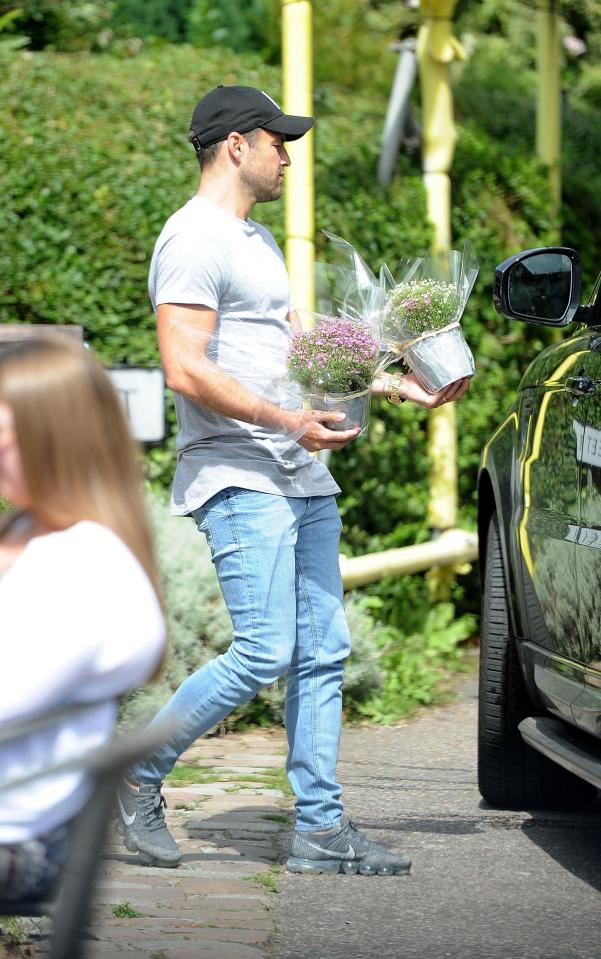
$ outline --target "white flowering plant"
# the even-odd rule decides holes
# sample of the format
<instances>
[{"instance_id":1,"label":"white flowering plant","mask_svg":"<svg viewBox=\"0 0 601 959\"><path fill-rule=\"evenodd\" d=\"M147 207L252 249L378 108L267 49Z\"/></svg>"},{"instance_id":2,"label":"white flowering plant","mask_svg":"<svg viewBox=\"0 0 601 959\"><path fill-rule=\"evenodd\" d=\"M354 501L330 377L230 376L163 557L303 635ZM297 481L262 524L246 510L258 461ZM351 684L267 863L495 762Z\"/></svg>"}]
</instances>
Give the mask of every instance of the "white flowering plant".
<instances>
[{"instance_id":1,"label":"white flowering plant","mask_svg":"<svg viewBox=\"0 0 601 959\"><path fill-rule=\"evenodd\" d=\"M389 331L394 326L400 330L409 331L413 337L448 326L454 319L460 304L460 295L453 285L436 279L424 278L410 280L393 288L388 295L385 310Z\"/></svg>"},{"instance_id":2,"label":"white flowering plant","mask_svg":"<svg viewBox=\"0 0 601 959\"><path fill-rule=\"evenodd\" d=\"M437 392L459 379L472 376L475 371L474 359L459 325L478 272L478 266L468 243L461 252L455 250L433 256L404 261L401 265L401 279L396 283L386 266L381 269L382 311L381 331L385 350L390 362L402 358L429 392Z\"/></svg>"}]
</instances>

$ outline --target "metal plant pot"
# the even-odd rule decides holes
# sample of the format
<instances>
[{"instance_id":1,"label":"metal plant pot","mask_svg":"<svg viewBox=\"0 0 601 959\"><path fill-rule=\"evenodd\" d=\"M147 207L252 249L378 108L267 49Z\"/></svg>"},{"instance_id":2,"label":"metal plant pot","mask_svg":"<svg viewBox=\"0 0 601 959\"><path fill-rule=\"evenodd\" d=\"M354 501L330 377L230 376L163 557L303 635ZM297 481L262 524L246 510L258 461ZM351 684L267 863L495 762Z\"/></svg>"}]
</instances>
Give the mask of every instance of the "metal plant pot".
<instances>
[{"instance_id":1,"label":"metal plant pot","mask_svg":"<svg viewBox=\"0 0 601 959\"><path fill-rule=\"evenodd\" d=\"M310 409L329 412L340 411L345 413L345 419L338 422L331 422L327 424L327 428L337 431L349 430L360 426L360 436L367 430L369 416L371 396L371 387L360 391L338 393L310 391L305 394L306 401Z\"/></svg>"},{"instance_id":2,"label":"metal plant pot","mask_svg":"<svg viewBox=\"0 0 601 959\"><path fill-rule=\"evenodd\" d=\"M461 378L474 376L475 365L472 353L463 335L462 329L458 326L437 334L424 337L407 350L403 358L428 392L435 393Z\"/></svg>"}]
</instances>

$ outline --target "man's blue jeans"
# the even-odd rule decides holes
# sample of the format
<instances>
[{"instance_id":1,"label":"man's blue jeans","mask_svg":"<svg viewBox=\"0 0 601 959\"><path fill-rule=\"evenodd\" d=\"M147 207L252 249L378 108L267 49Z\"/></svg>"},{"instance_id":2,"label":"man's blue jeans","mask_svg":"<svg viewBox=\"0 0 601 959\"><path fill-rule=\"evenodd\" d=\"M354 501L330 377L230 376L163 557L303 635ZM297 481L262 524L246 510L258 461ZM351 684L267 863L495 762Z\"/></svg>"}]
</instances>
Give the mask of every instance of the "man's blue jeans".
<instances>
[{"instance_id":1,"label":"man's blue jeans","mask_svg":"<svg viewBox=\"0 0 601 959\"><path fill-rule=\"evenodd\" d=\"M342 814L341 789L334 776L340 740L343 662L350 650L338 558L341 523L334 497L290 498L232 487L219 492L193 514L200 530L206 534L219 580L233 624L233 641L228 650L190 676L157 716L175 718L179 729L159 751L132 770L132 778L139 783L160 783L181 754L196 739L280 676L287 674L285 718L289 748L287 773L296 797L298 830L328 829L338 825Z\"/></svg>"}]
</instances>

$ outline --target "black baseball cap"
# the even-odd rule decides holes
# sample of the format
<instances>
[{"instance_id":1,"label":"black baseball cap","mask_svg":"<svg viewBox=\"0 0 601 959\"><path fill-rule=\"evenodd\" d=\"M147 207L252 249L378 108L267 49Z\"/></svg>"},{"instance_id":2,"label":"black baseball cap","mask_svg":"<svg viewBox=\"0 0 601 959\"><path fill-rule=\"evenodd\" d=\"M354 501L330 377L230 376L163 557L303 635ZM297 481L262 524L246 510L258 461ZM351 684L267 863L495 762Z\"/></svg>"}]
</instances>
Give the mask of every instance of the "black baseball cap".
<instances>
[{"instance_id":1,"label":"black baseball cap","mask_svg":"<svg viewBox=\"0 0 601 959\"><path fill-rule=\"evenodd\" d=\"M229 86L220 85L202 98L195 107L191 122L189 138L196 150L206 147L226 139L232 131L244 133L256 128L261 128L281 134L285 140L295 140L300 138L313 126L314 120L310 117L288 115L284 114L277 102L263 91L250 87L237 85Z\"/></svg>"}]
</instances>

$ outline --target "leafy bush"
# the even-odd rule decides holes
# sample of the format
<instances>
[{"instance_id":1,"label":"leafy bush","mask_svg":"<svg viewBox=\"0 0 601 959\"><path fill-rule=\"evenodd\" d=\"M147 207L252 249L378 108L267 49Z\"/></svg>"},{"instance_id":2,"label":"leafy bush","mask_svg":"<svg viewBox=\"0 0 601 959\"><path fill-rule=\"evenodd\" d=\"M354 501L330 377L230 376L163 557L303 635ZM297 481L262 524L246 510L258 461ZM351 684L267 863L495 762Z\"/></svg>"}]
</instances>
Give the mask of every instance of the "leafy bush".
<instances>
[{"instance_id":1,"label":"leafy bush","mask_svg":"<svg viewBox=\"0 0 601 959\"><path fill-rule=\"evenodd\" d=\"M167 612L170 647L164 672L159 682L132 693L123 707L123 716L128 719L154 713L187 676L227 648L231 639L231 621L223 600L204 536L198 532L192 520L169 516L167 502L163 496L151 494L148 500ZM443 670L457 659L457 644L474 628L471 620L451 624L452 614L449 605L436 607L430 612L424 633L416 632L416 617L409 617L412 633L381 627L371 612L372 602L351 594L346 600L346 611L354 650L345 667L344 706L347 718L372 717L386 722L436 697ZM235 711L227 725L282 722L286 683L283 679L275 687L261 691L255 699ZM403 697L399 696L394 676L386 674L392 664L396 675L403 676Z\"/></svg>"},{"instance_id":2,"label":"leafy bush","mask_svg":"<svg viewBox=\"0 0 601 959\"><path fill-rule=\"evenodd\" d=\"M21 0L21 2L4 2L0 1L0 18L6 14L14 14L14 28L26 37L31 50L39 50L47 48L63 50L88 50L98 45L100 32L106 29L112 14L113 4L107 0L36 0Z\"/></svg>"},{"instance_id":3,"label":"leafy bush","mask_svg":"<svg viewBox=\"0 0 601 959\"><path fill-rule=\"evenodd\" d=\"M186 39L188 28L188 17L193 0L120 0L114 6L113 16L111 25L121 32L127 32L143 38L160 38L171 43L180 42Z\"/></svg>"},{"instance_id":4,"label":"leafy bush","mask_svg":"<svg viewBox=\"0 0 601 959\"><path fill-rule=\"evenodd\" d=\"M280 74L254 54L237 55L230 48L177 46L149 48L136 57L14 53L3 75L4 109L1 119L0 160L4 173L0 226L4 240L0 253L0 322L83 322L87 339L107 363L158 363L154 324L145 289L150 252L164 220L196 190L197 167L185 134L197 97L218 83L246 83L279 94ZM497 315L490 300L494 265L518 249L555 242L560 224L550 218L547 178L534 153L535 74L532 55L534 22L517 15L513 0L463 1L458 6L457 29L472 52L465 66L455 65L455 102L459 136L452 173L454 247L469 237L480 263L480 275L461 324L476 359L477 372L467 398L458 405L460 523L470 529L475 524L475 481L481 446L502 416L527 364L550 338L545 329L508 323ZM423 252L431 241L419 158L400 155L393 181L386 190L377 185L375 173L388 89L395 61L387 42L415 21L415 14L396 3L336 0L316 6L316 223L348 239L374 268ZM427 540L427 413L374 400L370 434L332 457L331 467L343 491L339 501L345 525L344 550L352 554ZM580 31L591 51L589 62L568 63L564 110L563 236L582 254L586 288L599 268L601 179L598 168L601 138L596 112L597 82L593 52L601 49L596 0L565 0L566 29ZM424 576L385 580L361 591L379 620L403 632L408 609L418 611L409 635L435 635ZM173 471L173 435L147 456L148 477L157 488L168 485ZM459 579L452 596L458 614L472 614L478 609L475 575ZM260 209L260 219L283 241L283 208L269 203ZM324 259L330 255L324 237L317 232L317 254ZM354 29L368 21L375 29Z\"/></svg>"},{"instance_id":5,"label":"leafy bush","mask_svg":"<svg viewBox=\"0 0 601 959\"><path fill-rule=\"evenodd\" d=\"M157 710L188 675L228 648L231 640L231 621L221 594L204 536L198 532L192 520L169 516L167 502L163 496L149 495L149 506L167 611L170 648L164 672L159 682L135 692L129 698L124 710L126 718L149 714ZM345 695L349 710L373 695L385 680L378 664L376 640L378 628L368 613L350 597L348 605L348 617L355 650L346 670ZM285 684L281 683L276 690L269 689L260 693L256 700L237 710L233 721L282 721Z\"/></svg>"},{"instance_id":6,"label":"leafy bush","mask_svg":"<svg viewBox=\"0 0 601 959\"><path fill-rule=\"evenodd\" d=\"M192 0L187 22L187 39L201 48L211 48L218 44L238 52L257 51L266 62L277 63L280 53L280 15L281 5L280 0L247 0L243 6L236 0Z\"/></svg>"},{"instance_id":7,"label":"leafy bush","mask_svg":"<svg viewBox=\"0 0 601 959\"><path fill-rule=\"evenodd\" d=\"M149 507L166 606L170 647L164 671L159 682L135 692L129 699L125 708L125 715L129 718L154 712L169 698L171 694L191 673L227 648L231 639L231 622L221 594L204 537L200 535L192 520L169 516L168 505L162 496L149 496Z\"/></svg>"},{"instance_id":8,"label":"leafy bush","mask_svg":"<svg viewBox=\"0 0 601 959\"><path fill-rule=\"evenodd\" d=\"M375 696L357 704L357 712L361 715L380 723L394 722L398 717L410 713L418 706L431 705L439 700L449 668L461 665L465 653L460 644L474 633L476 625L475 617L466 615L456 620L454 606L450 603L441 603L430 607L424 619L409 616L403 630L384 630L380 634L381 653L379 663L386 677L383 686Z\"/></svg>"}]
</instances>

